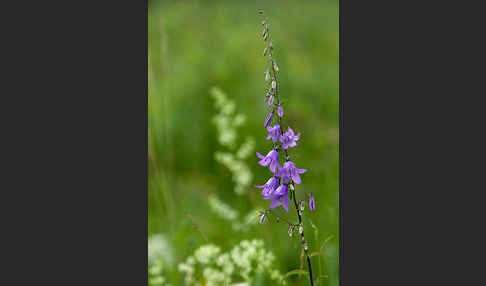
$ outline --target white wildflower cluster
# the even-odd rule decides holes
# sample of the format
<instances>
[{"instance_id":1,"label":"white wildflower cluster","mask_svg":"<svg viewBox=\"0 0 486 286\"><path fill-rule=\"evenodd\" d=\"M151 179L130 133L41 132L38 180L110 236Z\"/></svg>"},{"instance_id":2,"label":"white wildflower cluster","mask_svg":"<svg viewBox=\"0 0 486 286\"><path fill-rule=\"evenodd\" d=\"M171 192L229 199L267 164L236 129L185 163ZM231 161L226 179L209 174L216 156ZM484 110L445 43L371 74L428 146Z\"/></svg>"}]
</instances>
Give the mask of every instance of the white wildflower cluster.
<instances>
[{"instance_id":1,"label":"white wildflower cluster","mask_svg":"<svg viewBox=\"0 0 486 286\"><path fill-rule=\"evenodd\" d=\"M231 221L235 221L239 216L238 212L230 207L230 206L221 201L216 195L212 194L208 195L208 202L211 209L214 212L221 218L225 220Z\"/></svg>"},{"instance_id":2,"label":"white wildflower cluster","mask_svg":"<svg viewBox=\"0 0 486 286\"><path fill-rule=\"evenodd\" d=\"M236 105L234 101L229 99L225 93L217 87L213 87L210 92L215 102L215 106L218 112L212 119L217 128L218 134L218 140L221 145L230 149L232 152L215 152L215 160L229 169L232 174L232 178L235 184L234 190L237 194L241 195L245 193L245 189L250 185L253 178L253 175L248 166L243 160L249 157L253 152L255 148L255 140L251 137L247 137L240 147L236 149L237 128L245 123L246 119L244 115L240 114L235 114Z\"/></svg>"},{"instance_id":3,"label":"white wildflower cluster","mask_svg":"<svg viewBox=\"0 0 486 286\"><path fill-rule=\"evenodd\" d=\"M174 261L174 257L172 248L169 243L167 239L164 235L160 234L156 234L154 235L150 235L148 239L148 259L149 265L153 264L156 261L160 260L167 265L172 265Z\"/></svg>"},{"instance_id":4,"label":"white wildflower cluster","mask_svg":"<svg viewBox=\"0 0 486 286\"><path fill-rule=\"evenodd\" d=\"M241 159L245 159L249 157L253 152L255 149L255 140L251 137L247 137L244 143L241 145L236 154L237 158Z\"/></svg>"},{"instance_id":5,"label":"white wildflower cluster","mask_svg":"<svg viewBox=\"0 0 486 286\"><path fill-rule=\"evenodd\" d=\"M165 265L171 265L173 262L173 256L172 249L169 244L166 238L161 234L158 234L149 236L148 241L148 262L149 266L148 273L148 281L150 286L170 286L163 275L163 270Z\"/></svg>"},{"instance_id":6,"label":"white wildflower cluster","mask_svg":"<svg viewBox=\"0 0 486 286\"><path fill-rule=\"evenodd\" d=\"M219 152L215 152L215 160L226 167L230 170L232 174L232 178L235 184L234 191L239 195L245 194L245 189L250 185L253 178L253 175L246 163L236 158L232 153L226 152L221 152L217 151Z\"/></svg>"},{"instance_id":7,"label":"white wildflower cluster","mask_svg":"<svg viewBox=\"0 0 486 286\"><path fill-rule=\"evenodd\" d=\"M185 262L179 265L179 271L185 273L185 282L190 285L214 285L227 285L233 281L238 282L246 282L251 283L258 274L266 273L277 284L285 285L284 276L277 270L272 267L275 262L275 256L264 248L264 244L262 240L244 240L228 252L222 254L220 248L211 244L202 246L195 251L193 256L188 257Z\"/></svg>"},{"instance_id":8,"label":"white wildflower cluster","mask_svg":"<svg viewBox=\"0 0 486 286\"><path fill-rule=\"evenodd\" d=\"M150 265L148 271L148 284L151 286L170 286L171 284L166 283L166 279L163 275L163 266L162 262L159 260Z\"/></svg>"}]
</instances>

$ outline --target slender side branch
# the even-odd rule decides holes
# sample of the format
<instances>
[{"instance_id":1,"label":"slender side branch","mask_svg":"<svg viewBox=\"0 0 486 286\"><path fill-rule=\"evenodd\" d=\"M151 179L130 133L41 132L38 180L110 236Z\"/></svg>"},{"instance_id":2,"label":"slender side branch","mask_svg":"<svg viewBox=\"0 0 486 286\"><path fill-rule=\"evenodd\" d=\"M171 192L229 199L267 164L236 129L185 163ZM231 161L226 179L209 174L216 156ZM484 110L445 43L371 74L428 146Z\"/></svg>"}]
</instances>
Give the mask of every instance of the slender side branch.
<instances>
[{"instance_id":1,"label":"slender side branch","mask_svg":"<svg viewBox=\"0 0 486 286\"><path fill-rule=\"evenodd\" d=\"M206 242L207 243L209 243L209 240L208 239L200 229L199 227L193 218L190 214L187 214L187 215L191 221L193 225L194 230L195 229L199 232Z\"/></svg>"}]
</instances>

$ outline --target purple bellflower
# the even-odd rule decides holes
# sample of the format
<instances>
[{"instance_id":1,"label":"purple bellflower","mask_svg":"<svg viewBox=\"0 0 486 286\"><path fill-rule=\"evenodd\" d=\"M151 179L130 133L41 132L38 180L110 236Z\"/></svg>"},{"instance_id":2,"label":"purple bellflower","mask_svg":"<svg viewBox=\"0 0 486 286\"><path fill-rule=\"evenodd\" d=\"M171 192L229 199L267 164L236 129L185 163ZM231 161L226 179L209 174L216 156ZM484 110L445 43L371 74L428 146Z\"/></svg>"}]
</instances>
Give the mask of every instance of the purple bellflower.
<instances>
[{"instance_id":1,"label":"purple bellflower","mask_svg":"<svg viewBox=\"0 0 486 286\"><path fill-rule=\"evenodd\" d=\"M300 173L304 173L308 170L304 169L297 169L292 161L288 161L286 162L285 162L283 167L280 171L275 174L277 176L281 176L284 182L288 183L290 179L292 176L292 180L297 184L301 184L301 180L299 175Z\"/></svg>"},{"instance_id":2,"label":"purple bellflower","mask_svg":"<svg viewBox=\"0 0 486 286\"><path fill-rule=\"evenodd\" d=\"M280 170L281 167L278 161L279 154L277 153L279 152L274 149L273 149L265 156L261 155L260 153L256 152L257 156L261 159L258 163L262 166L269 166L270 171L273 173L277 172L276 171L277 166L278 166Z\"/></svg>"},{"instance_id":3,"label":"purple bellflower","mask_svg":"<svg viewBox=\"0 0 486 286\"><path fill-rule=\"evenodd\" d=\"M281 204L284 209L288 212L289 211L288 204L289 200L288 195L288 188L285 184L281 185L275 190L274 194L273 199L270 205L270 208L275 208L279 206Z\"/></svg>"},{"instance_id":4,"label":"purple bellflower","mask_svg":"<svg viewBox=\"0 0 486 286\"><path fill-rule=\"evenodd\" d=\"M285 150L289 148L287 147L294 147L297 145L296 142L300 137L300 133L296 135L295 136L293 130L289 127L288 126L288 131L283 134L280 138L280 140L283 144L281 148Z\"/></svg>"},{"instance_id":5,"label":"purple bellflower","mask_svg":"<svg viewBox=\"0 0 486 286\"><path fill-rule=\"evenodd\" d=\"M273 198L273 194L279 185L279 180L277 177L273 176L268 180L266 184L259 186L254 186L257 188L263 188L262 193L264 199L267 200Z\"/></svg>"},{"instance_id":6,"label":"purple bellflower","mask_svg":"<svg viewBox=\"0 0 486 286\"><path fill-rule=\"evenodd\" d=\"M315 211L315 201L312 195L312 193L309 197L309 206L311 211Z\"/></svg>"},{"instance_id":7,"label":"purple bellflower","mask_svg":"<svg viewBox=\"0 0 486 286\"><path fill-rule=\"evenodd\" d=\"M266 138L267 140L272 139L272 140L274 143L278 141L280 137L280 126L277 124L275 124L274 127L272 127L268 126L267 129L269 133L267 137Z\"/></svg>"}]
</instances>

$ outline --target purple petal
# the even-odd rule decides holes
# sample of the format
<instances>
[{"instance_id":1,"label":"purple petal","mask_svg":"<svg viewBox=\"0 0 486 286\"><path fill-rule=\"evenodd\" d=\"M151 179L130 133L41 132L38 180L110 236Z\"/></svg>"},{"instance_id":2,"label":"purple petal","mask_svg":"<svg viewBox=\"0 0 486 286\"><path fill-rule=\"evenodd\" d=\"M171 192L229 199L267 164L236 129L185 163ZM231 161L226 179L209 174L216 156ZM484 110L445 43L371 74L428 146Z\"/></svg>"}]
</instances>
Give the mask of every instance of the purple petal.
<instances>
[{"instance_id":1,"label":"purple petal","mask_svg":"<svg viewBox=\"0 0 486 286\"><path fill-rule=\"evenodd\" d=\"M280 201L279 200L274 198L271 203L270 205L270 209L271 207L272 209L278 207L280 205Z\"/></svg>"},{"instance_id":2,"label":"purple petal","mask_svg":"<svg viewBox=\"0 0 486 286\"><path fill-rule=\"evenodd\" d=\"M282 205L284 209L288 212L289 210L288 204L289 200L288 195L286 195L282 197L281 200Z\"/></svg>"},{"instance_id":3,"label":"purple petal","mask_svg":"<svg viewBox=\"0 0 486 286\"><path fill-rule=\"evenodd\" d=\"M276 167L278 163L275 161L271 161L270 165L270 169L272 173L275 173L276 171Z\"/></svg>"},{"instance_id":4,"label":"purple petal","mask_svg":"<svg viewBox=\"0 0 486 286\"><path fill-rule=\"evenodd\" d=\"M299 175L298 176L298 172L297 174L296 172L292 174L292 178L295 183L297 184L301 184L301 179Z\"/></svg>"},{"instance_id":5,"label":"purple petal","mask_svg":"<svg viewBox=\"0 0 486 286\"><path fill-rule=\"evenodd\" d=\"M260 154L261 153L256 152L256 154L260 159L264 159L266 157Z\"/></svg>"},{"instance_id":6,"label":"purple petal","mask_svg":"<svg viewBox=\"0 0 486 286\"><path fill-rule=\"evenodd\" d=\"M295 168L297 174L298 173L304 173L308 170L306 169L301 169Z\"/></svg>"},{"instance_id":7,"label":"purple petal","mask_svg":"<svg viewBox=\"0 0 486 286\"><path fill-rule=\"evenodd\" d=\"M283 117L283 109L280 105L278 108L278 115L279 117Z\"/></svg>"},{"instance_id":8,"label":"purple petal","mask_svg":"<svg viewBox=\"0 0 486 286\"><path fill-rule=\"evenodd\" d=\"M290 180L288 179L290 179L288 174L284 173L282 176L282 180L286 183L289 183Z\"/></svg>"},{"instance_id":9,"label":"purple petal","mask_svg":"<svg viewBox=\"0 0 486 286\"><path fill-rule=\"evenodd\" d=\"M263 199L266 200L274 198L273 197L271 194L269 195L263 195Z\"/></svg>"}]
</instances>

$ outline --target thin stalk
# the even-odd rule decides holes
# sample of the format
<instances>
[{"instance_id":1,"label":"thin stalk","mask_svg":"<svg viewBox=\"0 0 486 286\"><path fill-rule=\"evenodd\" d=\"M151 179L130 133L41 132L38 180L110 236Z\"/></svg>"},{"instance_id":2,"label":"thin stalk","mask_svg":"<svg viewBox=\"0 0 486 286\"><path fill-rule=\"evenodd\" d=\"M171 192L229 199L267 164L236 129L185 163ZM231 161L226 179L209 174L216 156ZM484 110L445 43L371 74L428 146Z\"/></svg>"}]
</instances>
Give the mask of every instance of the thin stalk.
<instances>
[{"instance_id":1,"label":"thin stalk","mask_svg":"<svg viewBox=\"0 0 486 286\"><path fill-rule=\"evenodd\" d=\"M273 51L273 47L267 46L270 60L270 64L272 73L272 80L276 82L275 91L275 99L277 103L277 107L281 105L280 99L278 95L278 84L276 72L275 67L275 63L272 55ZM308 247L307 243L305 239L304 230L300 233L302 240L302 246L305 252L309 271L309 277L311 286L315 285L312 278L312 269L309 252L308 251ZM293 181L290 177L290 183L286 185L289 187L290 185L291 196L293 199L294 204L297 215L298 216L299 224L303 229L302 215L296 200L295 190L295 186ZM277 115L279 119L280 131L280 135L283 135L282 121L281 117ZM290 161L290 157L286 148L285 153L286 157L286 161ZM265 18L265 22L268 23L268 18L265 12L261 12ZM270 43L269 30L267 27L267 32L269 41ZM274 104L273 106L273 112L276 112ZM275 143L274 146L275 149Z\"/></svg>"}]
</instances>

